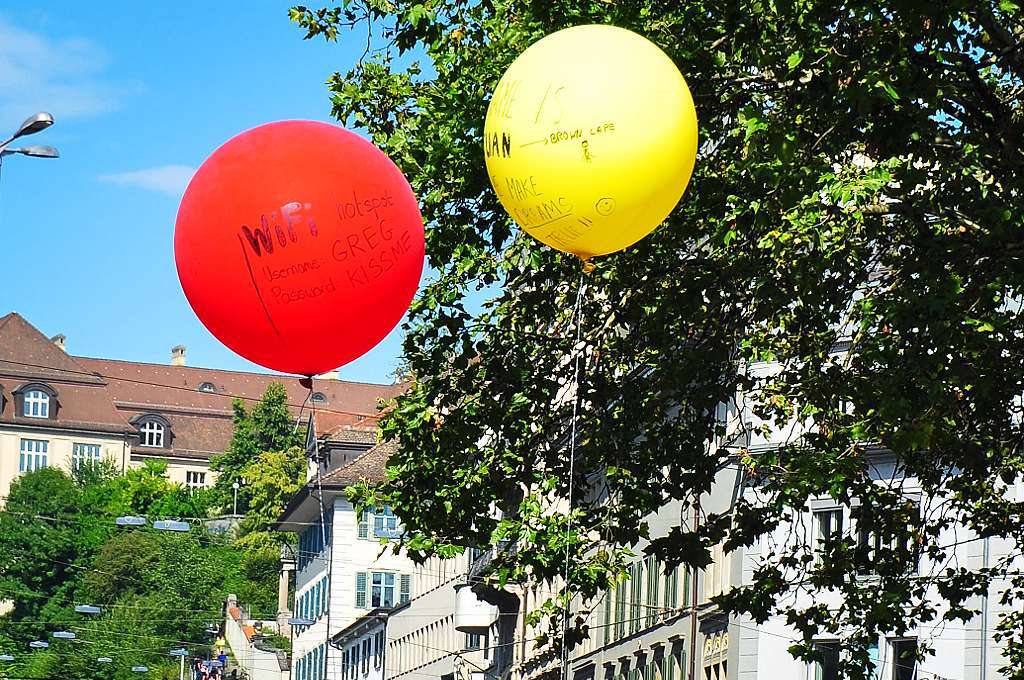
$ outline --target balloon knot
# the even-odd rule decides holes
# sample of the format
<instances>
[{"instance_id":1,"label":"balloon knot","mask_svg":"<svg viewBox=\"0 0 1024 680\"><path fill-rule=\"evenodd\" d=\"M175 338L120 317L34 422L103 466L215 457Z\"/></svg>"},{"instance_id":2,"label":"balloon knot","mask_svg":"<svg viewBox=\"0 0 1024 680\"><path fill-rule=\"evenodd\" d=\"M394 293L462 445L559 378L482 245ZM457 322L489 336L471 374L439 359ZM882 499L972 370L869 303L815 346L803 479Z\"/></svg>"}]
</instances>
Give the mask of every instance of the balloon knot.
<instances>
[{"instance_id":1,"label":"balloon knot","mask_svg":"<svg viewBox=\"0 0 1024 680\"><path fill-rule=\"evenodd\" d=\"M596 269L596 265L590 260L583 260L583 272L588 275L592 273Z\"/></svg>"}]
</instances>

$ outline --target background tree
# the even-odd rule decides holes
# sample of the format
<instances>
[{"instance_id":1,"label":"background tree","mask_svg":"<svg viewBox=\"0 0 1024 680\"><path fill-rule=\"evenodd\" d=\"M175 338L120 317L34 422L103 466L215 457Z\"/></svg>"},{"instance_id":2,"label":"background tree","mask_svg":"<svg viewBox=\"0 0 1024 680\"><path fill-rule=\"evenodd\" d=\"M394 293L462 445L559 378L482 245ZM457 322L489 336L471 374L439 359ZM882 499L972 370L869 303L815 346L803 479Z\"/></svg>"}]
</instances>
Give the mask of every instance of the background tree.
<instances>
[{"instance_id":1,"label":"background tree","mask_svg":"<svg viewBox=\"0 0 1024 680\"><path fill-rule=\"evenodd\" d=\"M234 428L231 441L227 451L211 458L211 469L220 472L213 489L214 501L223 507L232 507L234 482L244 478L243 469L264 452L280 452L303 443L305 432L298 429L288 407L287 393L282 384L272 383L267 388L260 401L248 411L240 399L233 400L233 416ZM249 506L252 491L244 484L238 491L238 508L240 513L245 513Z\"/></svg>"},{"instance_id":2,"label":"background tree","mask_svg":"<svg viewBox=\"0 0 1024 680\"><path fill-rule=\"evenodd\" d=\"M429 263L436 274L413 306L403 350L416 380L384 421L385 435L401 440L388 483L370 502L389 501L410 531L406 546L419 554L509 540L523 548L496 561L496 576L528 582L553 581L567 568L573 588L587 603L619 576L627 547L649 533L643 518L673 499L689 514L694 495L710 488L715 470L736 459L758 493L729 516L710 515L696 532L681 528L650 548L670 563L707 564L709 547L724 538L730 548L766 539L775 526L796 520L814 496L857 502L853 519L893 551L867 551L848 535L826 543L824 560L807 559L806 547L782 546L722 604L761 620L775 612L797 622L804 641L791 651L807 659L816 634L842 634L847 647L840 671L860 678L869 675L867 642L927 620L968 617L967 597L984 590L1008 565L973 571L941 570L920 580L906 568L918 550L940 566L953 550L940 536L955 523L982 537L1005 536L1017 557L1024 542L1022 506L1007 489L1022 479L1020 396L1024 387L1022 151L1023 22L1016 2L986 0L845 2L679 2L356 0L325 8L294 7L290 16L311 36L335 39L354 24L369 31L372 45L352 71L329 78L336 117L366 130L409 176L427 219ZM590 22L616 24L648 36L674 59L694 90L703 142L693 180L681 203L659 231L621 254L602 258L586 284L583 348L573 347L570 317L580 265L516 231L488 185L480 136L488 98L505 67L532 42L557 29ZM715 413L743 392L758 415L779 426L798 414L812 432L764 456L707 444L725 437ZM936 505L915 516L900 488L871 483L871 451L881 446L898 458L898 479L912 478ZM575 476L571 476L562 442L572 405L558 398L578 350L585 358ZM591 530L565 535L567 518L551 501L596 478L604 481L605 494L574 494L573 525ZM1010 615L1000 625L1010 648L1010 677L1023 678L1021 618ZM784 597L803 590L841 592L847 605L835 611ZM1018 610L1024 584L1017 576L1003 595ZM924 597L936 585L949 606L940 613ZM763 360L777 362L779 372L764 376L748 369ZM501 287L481 311L474 311L480 290ZM869 589L856 576L867 568L879 575Z\"/></svg>"},{"instance_id":3,"label":"background tree","mask_svg":"<svg viewBox=\"0 0 1024 680\"><path fill-rule=\"evenodd\" d=\"M205 517L208 494L184 488L164 478L165 465L153 464L121 474L106 464L77 470L70 476L55 467L27 473L13 482L6 506L0 510L0 590L15 606L0 619L0 651L16 654L17 662L0 667L0 675L46 678L71 676L91 680L128 680L132 665L149 665L155 677L177 677L177 663L165 653L170 647L185 644L198 651L210 643L205 627L222 619L222 607L227 594L236 593L253 608L253 614L273 618L275 606L277 552L273 551L274 578L270 578L266 551L240 549L227 537L210 535L194 522L191 532L183 534L116 526L115 519L122 514L146 515L148 519ZM66 643L49 637L55 629L71 629L84 643ZM103 605L100 616L77 614L73 606L84 603ZM26 645L31 639L50 639L51 648L26 654ZM109 667L95 663L96 656L108 656L115 660Z\"/></svg>"}]
</instances>

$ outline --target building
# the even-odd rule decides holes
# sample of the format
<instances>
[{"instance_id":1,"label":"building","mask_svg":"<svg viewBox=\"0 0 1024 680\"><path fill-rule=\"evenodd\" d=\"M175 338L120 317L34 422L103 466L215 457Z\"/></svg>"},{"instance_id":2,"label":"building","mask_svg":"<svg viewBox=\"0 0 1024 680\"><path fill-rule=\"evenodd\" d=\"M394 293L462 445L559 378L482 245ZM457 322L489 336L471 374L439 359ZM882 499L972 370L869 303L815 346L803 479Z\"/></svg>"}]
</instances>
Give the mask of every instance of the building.
<instances>
[{"instance_id":1,"label":"building","mask_svg":"<svg viewBox=\"0 0 1024 680\"><path fill-rule=\"evenodd\" d=\"M330 643L342 660L340 675L341 680L383 680L393 672L387 665L386 640L389 609L384 608L375 608L357 619L332 637Z\"/></svg>"},{"instance_id":2,"label":"building","mask_svg":"<svg viewBox=\"0 0 1024 680\"><path fill-rule=\"evenodd\" d=\"M344 493L348 487L362 481L373 483L383 481L385 461L395 449L392 443L384 442L361 454L320 454L320 466L311 468L308 483L291 501L274 529L298 534L299 547L295 558L293 619L306 622L291 628L293 657L293 680L338 679L369 663L367 655L378 660L384 656L380 646L364 650L362 638L358 648L339 650L331 646L330 640L372 611L387 611L406 603L416 594L414 579L416 566L410 558L382 544L381 538L396 537L400 529L396 518L387 507L359 514Z\"/></svg>"},{"instance_id":3,"label":"building","mask_svg":"<svg viewBox=\"0 0 1024 680\"><path fill-rule=\"evenodd\" d=\"M108 460L122 470L154 458L168 462L168 478L187 487L211 486L214 480L209 458L226 450L233 431L232 402L237 398L252 406L272 383L284 384L293 413L316 411L321 448L337 460L346 460L370 449L376 441L377 404L395 396L403 386L346 382L330 376L316 379L313 394L293 376L187 367L185 347L173 347L169 365L68 355L65 335L49 338L15 312L0 318L0 495L6 496L12 480L25 471L49 465L69 469L80 461Z\"/></svg>"},{"instance_id":4,"label":"building","mask_svg":"<svg viewBox=\"0 0 1024 680\"><path fill-rule=\"evenodd\" d=\"M0 496L6 497L12 481L22 473L48 466L58 466L67 470L79 462L108 461L123 470L128 464L136 431L118 410L108 381L96 375L62 349L60 336L51 341L19 315L12 313L0 318Z\"/></svg>"}]
</instances>

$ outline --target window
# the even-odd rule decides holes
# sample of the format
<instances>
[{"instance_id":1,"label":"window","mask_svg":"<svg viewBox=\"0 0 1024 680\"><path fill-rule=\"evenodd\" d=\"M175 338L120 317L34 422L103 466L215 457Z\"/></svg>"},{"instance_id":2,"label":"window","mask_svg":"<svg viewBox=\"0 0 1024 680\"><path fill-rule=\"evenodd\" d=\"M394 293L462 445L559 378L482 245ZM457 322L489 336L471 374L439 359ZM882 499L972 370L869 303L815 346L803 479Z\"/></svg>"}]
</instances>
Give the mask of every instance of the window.
<instances>
[{"instance_id":1,"label":"window","mask_svg":"<svg viewBox=\"0 0 1024 680\"><path fill-rule=\"evenodd\" d=\"M400 531L397 517L393 513L390 507L386 506L373 511L363 510L359 515L357 525L357 537L361 539L367 539L376 541L381 538L397 538L397 532ZM372 535L370 531L371 524L373 528Z\"/></svg>"},{"instance_id":2,"label":"window","mask_svg":"<svg viewBox=\"0 0 1024 680\"><path fill-rule=\"evenodd\" d=\"M161 448L164 446L164 426L160 423L153 421L146 421L140 429L140 445L148 447Z\"/></svg>"},{"instance_id":3,"label":"window","mask_svg":"<svg viewBox=\"0 0 1024 680\"><path fill-rule=\"evenodd\" d=\"M47 467L47 463L48 441L44 440L26 439L21 439L20 444L19 472L29 472L41 469Z\"/></svg>"},{"instance_id":4,"label":"window","mask_svg":"<svg viewBox=\"0 0 1024 680\"><path fill-rule=\"evenodd\" d=\"M831 509L815 511L813 514L813 524L815 537L814 550L816 554L820 554L823 550L823 546L827 541L834 540L842 535L843 531L843 512L841 508L831 508Z\"/></svg>"},{"instance_id":5,"label":"window","mask_svg":"<svg viewBox=\"0 0 1024 680\"><path fill-rule=\"evenodd\" d=\"M374 514L374 535L378 538L397 538L397 520L390 507L386 507L381 511Z\"/></svg>"},{"instance_id":6,"label":"window","mask_svg":"<svg viewBox=\"0 0 1024 680\"><path fill-rule=\"evenodd\" d=\"M206 472L196 471L186 471L186 486L189 488L202 488L206 486L205 481Z\"/></svg>"},{"instance_id":7,"label":"window","mask_svg":"<svg viewBox=\"0 0 1024 680\"><path fill-rule=\"evenodd\" d=\"M26 417L41 418L49 418L50 395L39 389L32 389L25 393L23 399L23 414Z\"/></svg>"},{"instance_id":8,"label":"window","mask_svg":"<svg viewBox=\"0 0 1024 680\"><path fill-rule=\"evenodd\" d=\"M899 541L895 535L895 531L888 537L874 531L864 523L857 529L857 538L861 556L866 561L860 565L860 573L864 576L877 573L877 563L881 562L890 565L905 565L908 572L914 572L918 570L919 548L908 534L903 535L905 540ZM920 520L920 504L916 498L907 498L904 508L907 512L907 529L912 532L918 525Z\"/></svg>"},{"instance_id":9,"label":"window","mask_svg":"<svg viewBox=\"0 0 1024 680\"><path fill-rule=\"evenodd\" d=\"M713 562L705 568L705 599L709 600L713 597L722 594L729 589L729 564L728 553L725 552L723 542L712 547L711 554Z\"/></svg>"},{"instance_id":10,"label":"window","mask_svg":"<svg viewBox=\"0 0 1024 680\"><path fill-rule=\"evenodd\" d=\"M215 393L216 389L213 383L209 382L203 382L198 386L198 391L206 393Z\"/></svg>"},{"instance_id":11,"label":"window","mask_svg":"<svg viewBox=\"0 0 1024 680\"><path fill-rule=\"evenodd\" d=\"M99 463L101 455L101 445L80 443L74 443L72 451L72 468L77 469L85 465Z\"/></svg>"},{"instance_id":12,"label":"window","mask_svg":"<svg viewBox=\"0 0 1024 680\"><path fill-rule=\"evenodd\" d=\"M315 392L310 399L315 403L327 403L327 398L323 393L319 392Z\"/></svg>"},{"instance_id":13,"label":"window","mask_svg":"<svg viewBox=\"0 0 1024 680\"><path fill-rule=\"evenodd\" d=\"M395 602L395 574L384 572L372 572L372 579L371 602L371 608L384 607L389 608L394 606Z\"/></svg>"},{"instance_id":14,"label":"window","mask_svg":"<svg viewBox=\"0 0 1024 680\"><path fill-rule=\"evenodd\" d=\"M466 644L465 649L470 651L474 650L478 650L482 648L482 635L478 633L466 633Z\"/></svg>"},{"instance_id":15,"label":"window","mask_svg":"<svg viewBox=\"0 0 1024 680\"><path fill-rule=\"evenodd\" d=\"M823 655L823 659L814 662L814 680L838 680L839 676L838 672L838 668L840 649L839 643L835 641L829 641L827 642L818 642L814 643L814 648Z\"/></svg>"},{"instance_id":16,"label":"window","mask_svg":"<svg viewBox=\"0 0 1024 680\"><path fill-rule=\"evenodd\" d=\"M918 644L916 639L895 640L891 642L892 654L892 680L919 680L916 667L917 662Z\"/></svg>"}]
</instances>

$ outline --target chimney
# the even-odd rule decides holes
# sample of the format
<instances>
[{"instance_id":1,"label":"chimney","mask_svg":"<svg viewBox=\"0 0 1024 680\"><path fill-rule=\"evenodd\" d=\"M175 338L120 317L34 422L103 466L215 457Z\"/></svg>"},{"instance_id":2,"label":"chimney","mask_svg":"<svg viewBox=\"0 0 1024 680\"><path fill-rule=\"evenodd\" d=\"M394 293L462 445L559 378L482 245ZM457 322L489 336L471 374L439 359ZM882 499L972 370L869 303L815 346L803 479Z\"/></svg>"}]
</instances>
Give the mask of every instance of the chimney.
<instances>
[{"instance_id":1,"label":"chimney","mask_svg":"<svg viewBox=\"0 0 1024 680\"><path fill-rule=\"evenodd\" d=\"M66 336L61 333L52 337L51 340L58 348L66 353Z\"/></svg>"},{"instance_id":2,"label":"chimney","mask_svg":"<svg viewBox=\"0 0 1024 680\"><path fill-rule=\"evenodd\" d=\"M186 366L186 347L183 345L177 345L171 349L171 366Z\"/></svg>"},{"instance_id":3,"label":"chimney","mask_svg":"<svg viewBox=\"0 0 1024 680\"><path fill-rule=\"evenodd\" d=\"M317 376L319 379L332 380L340 380L339 369L335 369L333 370Z\"/></svg>"}]
</instances>

